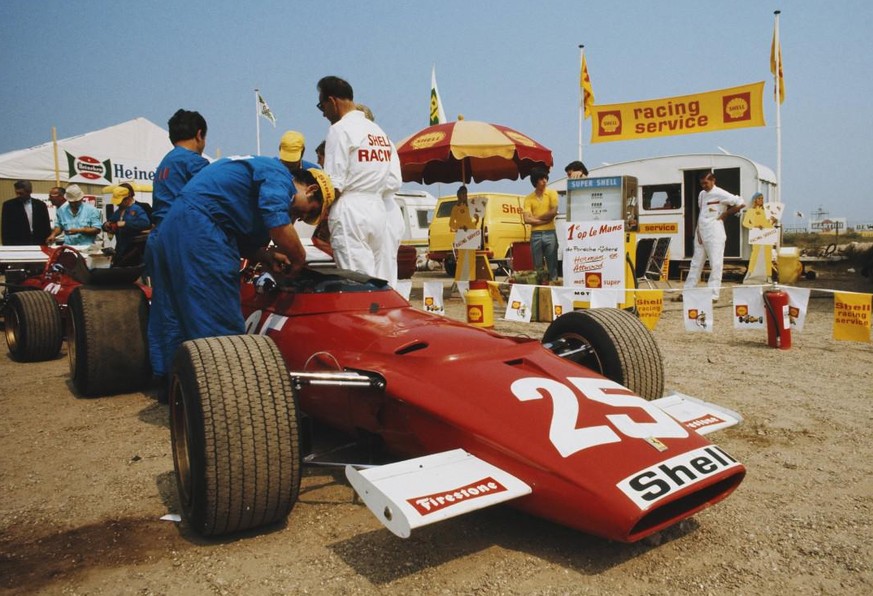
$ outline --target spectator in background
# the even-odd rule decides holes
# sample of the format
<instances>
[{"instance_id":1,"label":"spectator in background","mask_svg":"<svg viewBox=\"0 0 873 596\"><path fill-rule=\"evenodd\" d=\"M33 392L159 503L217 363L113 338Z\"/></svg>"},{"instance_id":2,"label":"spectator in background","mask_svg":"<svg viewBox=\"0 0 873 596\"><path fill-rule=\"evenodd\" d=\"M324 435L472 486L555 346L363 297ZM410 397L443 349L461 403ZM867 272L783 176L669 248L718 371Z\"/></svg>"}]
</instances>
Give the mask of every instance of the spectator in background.
<instances>
[{"instance_id":1,"label":"spectator in background","mask_svg":"<svg viewBox=\"0 0 873 596\"><path fill-rule=\"evenodd\" d=\"M316 148L315 150L317 158L318 165L323 168L324 167L325 151L325 141L322 141Z\"/></svg>"},{"instance_id":2,"label":"spectator in background","mask_svg":"<svg viewBox=\"0 0 873 596\"><path fill-rule=\"evenodd\" d=\"M46 241L50 245L62 232L64 235L64 244L69 245L84 246L93 244L101 229L101 214L97 208L83 201L84 193L78 185L72 184L66 190L66 202L57 209L56 216L56 225Z\"/></svg>"},{"instance_id":3,"label":"spectator in background","mask_svg":"<svg viewBox=\"0 0 873 596\"><path fill-rule=\"evenodd\" d=\"M152 220L155 227L148 235L145 255L146 269L145 274L151 278L152 298L148 324L148 341L153 374L158 391L157 398L160 403L166 403L167 393L166 371L161 345L167 329L178 329L178 322L172 320L173 312L168 303L169 299L155 271L154 247L160 232L159 225L180 194L183 186L210 163L202 155L206 145L207 125L205 118L199 112L178 109L168 121L169 137L174 148L164 156L155 173L153 188L153 203Z\"/></svg>"},{"instance_id":4,"label":"spectator in background","mask_svg":"<svg viewBox=\"0 0 873 596\"><path fill-rule=\"evenodd\" d=\"M353 90L348 82L338 77L326 76L317 83L319 98L317 107L331 124L326 139L324 167L335 187L337 198L329 214L330 239L335 260L340 267L387 280L390 285L397 285L397 250L400 240L396 218L388 219L386 203L401 186L400 162L394 146L385 132L365 115L354 101Z\"/></svg>"},{"instance_id":5,"label":"spectator in background","mask_svg":"<svg viewBox=\"0 0 873 596\"><path fill-rule=\"evenodd\" d=\"M577 160L569 163L565 168L565 172L569 179L576 179L583 178L587 177L589 173L586 167L583 162Z\"/></svg>"},{"instance_id":6,"label":"spectator in background","mask_svg":"<svg viewBox=\"0 0 873 596\"><path fill-rule=\"evenodd\" d=\"M525 197L523 213L524 223L531 225L531 251L533 260L534 270L542 269L544 260L550 281L555 281L559 278L558 269L558 244L556 228L554 221L558 210L558 196L556 190L547 188L548 178L548 171L536 167L530 174L530 179L535 191Z\"/></svg>"},{"instance_id":7,"label":"spectator in background","mask_svg":"<svg viewBox=\"0 0 873 596\"><path fill-rule=\"evenodd\" d=\"M32 190L32 182L25 180L19 180L14 183L16 197L8 200L2 206L2 229L0 229L0 239L3 245L44 245L51 232L51 225L47 205L42 201L31 196Z\"/></svg>"},{"instance_id":8,"label":"spectator in background","mask_svg":"<svg viewBox=\"0 0 873 596\"><path fill-rule=\"evenodd\" d=\"M303 154L305 151L305 138L303 134L297 131L288 131L283 134L280 142L279 151L279 157L281 161L289 163L291 168L295 170L301 168L307 170L311 168L316 168L321 169L322 166L302 159Z\"/></svg>"},{"instance_id":9,"label":"spectator in background","mask_svg":"<svg viewBox=\"0 0 873 596\"><path fill-rule=\"evenodd\" d=\"M142 264L145 250L146 232L153 226L146 212L139 204L135 204L135 193L130 183L122 183L113 190L111 201L117 208L102 226L104 231L114 234L116 239L115 252L112 258L111 267L136 266Z\"/></svg>"},{"instance_id":10,"label":"spectator in background","mask_svg":"<svg viewBox=\"0 0 873 596\"><path fill-rule=\"evenodd\" d=\"M49 200L53 206L56 210L63 206L66 201L65 196L65 189L61 187L52 187L49 192Z\"/></svg>"}]
</instances>

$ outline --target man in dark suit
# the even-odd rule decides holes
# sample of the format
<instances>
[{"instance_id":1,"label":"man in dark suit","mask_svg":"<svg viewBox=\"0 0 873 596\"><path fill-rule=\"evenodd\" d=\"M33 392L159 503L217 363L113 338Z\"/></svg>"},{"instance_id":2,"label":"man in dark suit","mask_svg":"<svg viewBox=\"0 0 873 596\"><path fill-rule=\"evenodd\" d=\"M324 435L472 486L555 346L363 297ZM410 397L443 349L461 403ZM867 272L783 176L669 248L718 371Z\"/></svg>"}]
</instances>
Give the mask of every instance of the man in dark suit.
<instances>
[{"instance_id":1,"label":"man in dark suit","mask_svg":"<svg viewBox=\"0 0 873 596\"><path fill-rule=\"evenodd\" d=\"M44 245L51 229L47 206L42 200L31 198L32 186L29 181L19 180L14 183L16 198L10 199L3 203L2 212L2 245Z\"/></svg>"}]
</instances>

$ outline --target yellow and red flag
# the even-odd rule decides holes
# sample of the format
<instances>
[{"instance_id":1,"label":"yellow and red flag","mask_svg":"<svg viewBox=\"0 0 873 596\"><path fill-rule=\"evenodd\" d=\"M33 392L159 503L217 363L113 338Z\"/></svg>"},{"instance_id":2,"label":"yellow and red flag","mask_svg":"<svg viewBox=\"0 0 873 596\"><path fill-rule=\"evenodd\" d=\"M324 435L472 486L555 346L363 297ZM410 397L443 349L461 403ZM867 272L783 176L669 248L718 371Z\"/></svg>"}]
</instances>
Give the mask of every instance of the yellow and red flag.
<instances>
[{"instance_id":1,"label":"yellow and red flag","mask_svg":"<svg viewBox=\"0 0 873 596\"><path fill-rule=\"evenodd\" d=\"M783 104L785 97L785 92L783 70L783 64L781 52L781 45L779 39L778 19L774 27L773 38L771 44L770 65L770 69L775 79L774 96L777 100L779 104Z\"/></svg>"},{"instance_id":2,"label":"yellow and red flag","mask_svg":"<svg viewBox=\"0 0 873 596\"><path fill-rule=\"evenodd\" d=\"M583 52L581 61L580 80L580 86L582 94L582 104L584 107L584 115L586 119L591 116L595 99L584 53Z\"/></svg>"}]
</instances>

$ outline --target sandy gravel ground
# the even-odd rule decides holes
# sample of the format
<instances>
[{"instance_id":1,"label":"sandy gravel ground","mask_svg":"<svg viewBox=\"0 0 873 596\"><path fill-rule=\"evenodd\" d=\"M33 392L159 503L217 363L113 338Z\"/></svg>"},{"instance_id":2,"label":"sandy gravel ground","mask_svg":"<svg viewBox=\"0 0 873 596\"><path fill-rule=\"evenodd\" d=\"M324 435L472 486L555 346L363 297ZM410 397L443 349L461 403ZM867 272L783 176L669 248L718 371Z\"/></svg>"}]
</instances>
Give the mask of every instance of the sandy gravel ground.
<instances>
[{"instance_id":1,"label":"sandy gravel ground","mask_svg":"<svg viewBox=\"0 0 873 596\"><path fill-rule=\"evenodd\" d=\"M306 472L301 497L286 525L221 541L202 540L182 524L159 520L166 512L178 512L166 409L145 392L100 399L79 399L70 388L66 356L45 363L19 364L0 356L0 594L625 594L873 594L873 345L833 341L831 298L813 297L805 332L795 335L792 349L785 351L768 348L763 334L732 330L727 303L716 309L717 330L711 335L683 332L679 304L669 304L655 334L664 358L669 387L723 404L742 413L746 422L713 438L748 467L748 477L730 499L655 537L633 545L609 542L527 516L507 507L498 507L425 528L404 542L383 529L362 505L355 502L343 476L315 468ZM803 284L871 292L873 282L835 270ZM498 330L540 337L546 324L511 325L498 321ZM463 316L458 297L447 300L449 316Z\"/></svg>"}]
</instances>

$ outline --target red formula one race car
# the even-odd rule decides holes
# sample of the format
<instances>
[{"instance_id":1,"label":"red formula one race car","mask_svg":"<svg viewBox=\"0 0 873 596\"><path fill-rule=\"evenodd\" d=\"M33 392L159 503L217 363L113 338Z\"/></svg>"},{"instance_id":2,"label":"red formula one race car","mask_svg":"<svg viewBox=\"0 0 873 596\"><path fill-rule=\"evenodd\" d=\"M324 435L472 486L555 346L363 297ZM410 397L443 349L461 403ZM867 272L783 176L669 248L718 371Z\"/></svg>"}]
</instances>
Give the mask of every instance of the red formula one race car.
<instances>
[{"instance_id":1,"label":"red formula one race car","mask_svg":"<svg viewBox=\"0 0 873 596\"><path fill-rule=\"evenodd\" d=\"M602 309L566 313L549 326L542 341L506 336L415 309L382 282L335 269L307 270L296 280L246 273L241 290L248 335L210 338L184 343L176 355L170 399L173 452L183 514L196 532L213 537L284 520L298 497L302 466L318 456L310 451L321 428L339 431L380 456L377 465L347 465L346 476L375 516L394 533L405 538L417 527L506 500L523 510L586 532L619 541L633 542L676 523L727 497L746 475L743 465L702 435L739 422L738 414L682 395L663 396L663 367L655 339L633 315L622 310Z\"/></svg>"},{"instance_id":2,"label":"red formula one race car","mask_svg":"<svg viewBox=\"0 0 873 596\"><path fill-rule=\"evenodd\" d=\"M58 357L68 324L70 337L69 356L74 385L81 394L88 396L122 392L144 384L150 377L147 355L147 346L140 336L146 324L151 288L134 283L142 274L143 267L89 268L89 257L72 246L44 247L20 247L4 247L0 252L0 260L6 264L2 309L6 339L11 356L18 362L32 362L52 359ZM120 350L133 353L127 360L133 367L115 363L115 354ZM43 261L42 271L34 273L33 267Z\"/></svg>"}]
</instances>

